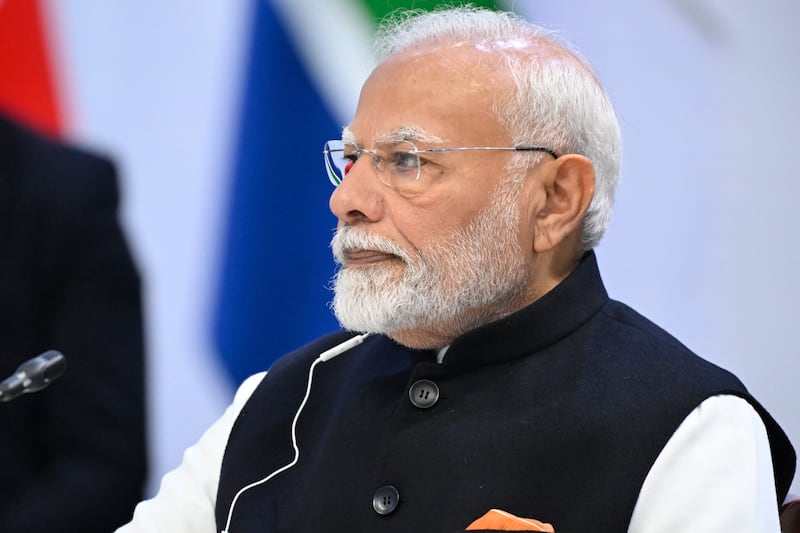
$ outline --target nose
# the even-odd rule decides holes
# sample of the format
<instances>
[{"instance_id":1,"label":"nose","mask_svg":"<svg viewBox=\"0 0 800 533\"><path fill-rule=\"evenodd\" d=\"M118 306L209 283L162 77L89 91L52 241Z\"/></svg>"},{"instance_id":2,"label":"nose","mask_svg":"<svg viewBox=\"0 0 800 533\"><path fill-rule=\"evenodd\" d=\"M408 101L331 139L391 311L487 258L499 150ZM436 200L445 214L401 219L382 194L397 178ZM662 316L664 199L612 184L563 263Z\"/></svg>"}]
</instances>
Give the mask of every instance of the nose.
<instances>
[{"instance_id":1,"label":"nose","mask_svg":"<svg viewBox=\"0 0 800 533\"><path fill-rule=\"evenodd\" d=\"M330 210L339 219L340 223L351 224L362 222L376 222L382 218L384 211L385 191L387 187L379 180L370 156L366 155L359 158L357 162L351 166L345 179L334 189L329 201Z\"/></svg>"}]
</instances>

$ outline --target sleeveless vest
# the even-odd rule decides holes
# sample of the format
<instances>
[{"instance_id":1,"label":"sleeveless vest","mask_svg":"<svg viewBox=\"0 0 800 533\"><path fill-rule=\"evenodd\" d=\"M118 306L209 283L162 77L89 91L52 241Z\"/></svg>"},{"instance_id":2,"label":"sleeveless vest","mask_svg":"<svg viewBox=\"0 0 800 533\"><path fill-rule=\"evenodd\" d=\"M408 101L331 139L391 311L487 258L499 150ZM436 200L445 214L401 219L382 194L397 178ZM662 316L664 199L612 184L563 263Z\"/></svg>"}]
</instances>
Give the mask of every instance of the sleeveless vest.
<instances>
[{"instance_id":1,"label":"sleeveless vest","mask_svg":"<svg viewBox=\"0 0 800 533\"><path fill-rule=\"evenodd\" d=\"M298 422L299 463L265 483L242 494L235 506L230 533L269 532L456 533L493 507L554 524L557 532L625 532L648 470L680 423L697 405L714 394L733 394L747 399L763 417L770 437L779 498L784 498L794 473L794 452L782 431L733 375L696 356L668 334L626 306L608 299L591 252L569 278L530 307L463 335L452 343L440 365L433 352L409 350L382 336L370 337L360 346L316 367L311 396ZM319 353L353 335L339 332L278 360L245 406L231 432L222 467L216 510L219 531L224 527L231 502L238 490L292 461L291 422L304 395L310 365Z\"/></svg>"}]
</instances>

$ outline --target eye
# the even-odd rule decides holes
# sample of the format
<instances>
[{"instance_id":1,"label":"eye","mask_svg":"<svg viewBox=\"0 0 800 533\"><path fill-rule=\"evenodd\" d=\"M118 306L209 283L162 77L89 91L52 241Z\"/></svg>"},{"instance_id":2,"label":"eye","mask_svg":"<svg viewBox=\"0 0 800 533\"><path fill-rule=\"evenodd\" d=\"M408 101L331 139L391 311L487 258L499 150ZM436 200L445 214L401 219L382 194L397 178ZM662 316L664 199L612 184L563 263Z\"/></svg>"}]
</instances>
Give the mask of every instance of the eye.
<instances>
[{"instance_id":1,"label":"eye","mask_svg":"<svg viewBox=\"0 0 800 533\"><path fill-rule=\"evenodd\" d=\"M403 150L397 149L391 153L390 160L392 168L394 172L411 172L416 173L419 167L419 159L416 153L408 150Z\"/></svg>"}]
</instances>

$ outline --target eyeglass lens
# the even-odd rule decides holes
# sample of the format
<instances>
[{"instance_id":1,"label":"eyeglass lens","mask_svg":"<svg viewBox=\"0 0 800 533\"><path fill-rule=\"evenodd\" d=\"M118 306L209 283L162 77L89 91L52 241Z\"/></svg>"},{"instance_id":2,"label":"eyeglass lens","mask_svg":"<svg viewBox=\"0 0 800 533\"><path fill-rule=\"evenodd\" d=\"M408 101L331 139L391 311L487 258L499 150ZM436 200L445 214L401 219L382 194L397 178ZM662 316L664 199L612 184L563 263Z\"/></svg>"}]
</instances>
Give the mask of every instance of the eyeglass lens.
<instances>
[{"instance_id":1,"label":"eyeglass lens","mask_svg":"<svg viewBox=\"0 0 800 533\"><path fill-rule=\"evenodd\" d=\"M371 149L365 149L357 148L351 145L346 145L341 141L328 141L324 149L326 169L330 180L335 186L340 184L355 163L365 154L371 159L378 177L382 182L395 188L402 193L412 193L419 187L420 167L420 161L415 145L406 141L395 143L378 143Z\"/></svg>"}]
</instances>

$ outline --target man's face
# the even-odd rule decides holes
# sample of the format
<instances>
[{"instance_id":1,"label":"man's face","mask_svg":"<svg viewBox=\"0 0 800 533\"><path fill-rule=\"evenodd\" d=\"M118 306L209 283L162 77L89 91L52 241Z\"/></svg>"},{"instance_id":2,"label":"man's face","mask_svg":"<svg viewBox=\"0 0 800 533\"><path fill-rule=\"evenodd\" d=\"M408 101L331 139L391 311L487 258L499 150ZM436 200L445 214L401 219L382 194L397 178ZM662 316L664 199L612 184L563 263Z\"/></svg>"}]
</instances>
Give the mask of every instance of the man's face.
<instances>
[{"instance_id":1,"label":"man's face","mask_svg":"<svg viewBox=\"0 0 800 533\"><path fill-rule=\"evenodd\" d=\"M342 266L335 281L334 308L341 323L349 329L387 333L402 343L416 347L433 347L448 343L455 336L515 309L528 292L529 235L520 229L528 226L519 201L525 170L517 180L507 180L511 152L464 151L425 155L423 189L408 196L380 181L368 155L360 158L331 197L330 207L339 220L339 232L333 242L334 252ZM446 147L510 146L511 138L493 111L492 85L484 78L492 68L493 57L471 49L450 48L446 63L433 51L395 55L376 69L363 88L356 114L348 129L358 147L369 148L402 131L426 132L410 140L420 149Z\"/></svg>"}]
</instances>

